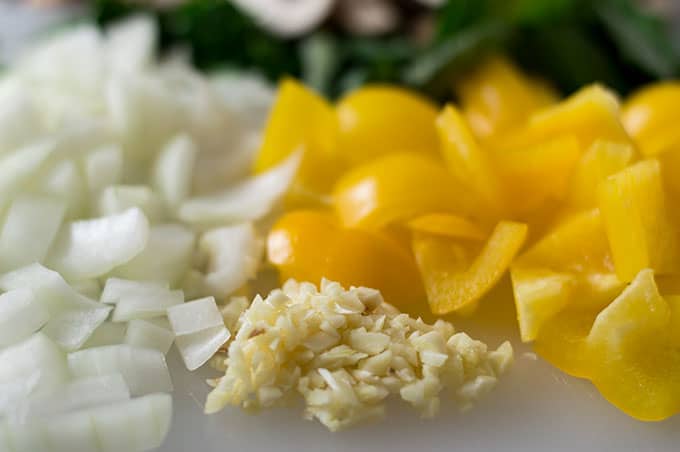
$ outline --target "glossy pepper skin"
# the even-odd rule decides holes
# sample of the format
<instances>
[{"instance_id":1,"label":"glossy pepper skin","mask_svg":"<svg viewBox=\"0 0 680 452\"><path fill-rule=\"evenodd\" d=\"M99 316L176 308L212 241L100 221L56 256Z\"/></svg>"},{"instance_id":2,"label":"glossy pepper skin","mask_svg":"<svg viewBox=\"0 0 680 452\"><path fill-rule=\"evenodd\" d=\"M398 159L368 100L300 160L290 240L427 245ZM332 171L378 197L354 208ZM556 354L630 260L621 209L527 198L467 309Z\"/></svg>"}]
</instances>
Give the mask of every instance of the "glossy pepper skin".
<instances>
[{"instance_id":1,"label":"glossy pepper skin","mask_svg":"<svg viewBox=\"0 0 680 452\"><path fill-rule=\"evenodd\" d=\"M300 210L291 212L280 218L270 232L267 241L268 260L279 270L281 283L290 278L318 283L324 278L339 282L346 286L364 286L379 289L390 303L407 312L418 314L425 310L425 296L416 265L408 249L403 248L400 242L387 233L356 229L349 229L341 227L330 213Z\"/></svg>"}]
</instances>

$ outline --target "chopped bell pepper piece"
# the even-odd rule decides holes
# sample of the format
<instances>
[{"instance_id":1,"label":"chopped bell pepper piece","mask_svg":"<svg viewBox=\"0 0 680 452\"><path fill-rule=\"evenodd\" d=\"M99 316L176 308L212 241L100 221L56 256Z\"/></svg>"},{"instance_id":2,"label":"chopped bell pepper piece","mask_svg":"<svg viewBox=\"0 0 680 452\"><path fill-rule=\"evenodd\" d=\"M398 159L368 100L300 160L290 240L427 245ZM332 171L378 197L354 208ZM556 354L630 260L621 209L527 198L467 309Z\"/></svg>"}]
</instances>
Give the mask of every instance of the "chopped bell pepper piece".
<instances>
[{"instance_id":1,"label":"chopped bell pepper piece","mask_svg":"<svg viewBox=\"0 0 680 452\"><path fill-rule=\"evenodd\" d=\"M454 179L460 186L465 187L474 198L474 203L477 207L475 214L482 218L494 218L500 215L503 209L503 200L501 182L493 167L490 157L480 146L461 113L453 105L448 105L438 117L436 123L442 145L442 152Z\"/></svg>"},{"instance_id":2,"label":"chopped bell pepper piece","mask_svg":"<svg viewBox=\"0 0 680 452\"><path fill-rule=\"evenodd\" d=\"M461 101L463 111L467 120L477 137L484 138L504 133L514 127L523 123L531 113L555 103L558 99L557 94L544 83L539 80L533 79L523 74L513 63L501 56L494 56L487 59L462 78L456 85L456 91Z\"/></svg>"},{"instance_id":3,"label":"chopped bell pepper piece","mask_svg":"<svg viewBox=\"0 0 680 452\"><path fill-rule=\"evenodd\" d=\"M680 251L676 229L671 225L661 178L660 166L658 160L647 160L635 164L608 178L599 185L598 192L599 203L617 274L622 281L631 281L639 271L645 268L652 268L657 274L677 274L680 270Z\"/></svg>"},{"instance_id":4,"label":"chopped bell pepper piece","mask_svg":"<svg viewBox=\"0 0 680 452\"><path fill-rule=\"evenodd\" d=\"M367 85L352 92L341 99L336 105L336 109L339 126L339 147L342 154L352 166L364 163L377 157L390 153L405 151L412 151L432 156L439 156L439 145L434 125L437 114L436 107L428 100L413 92L395 86L383 85Z\"/></svg>"},{"instance_id":5,"label":"chopped bell pepper piece","mask_svg":"<svg viewBox=\"0 0 680 452\"><path fill-rule=\"evenodd\" d=\"M597 196L597 187L605 178L622 170L634 159L634 149L630 144L596 140L581 158L577 165L572 178L568 202L571 207L579 209L596 207L598 203Z\"/></svg>"},{"instance_id":6,"label":"chopped bell pepper piece","mask_svg":"<svg viewBox=\"0 0 680 452\"><path fill-rule=\"evenodd\" d=\"M624 104L622 110L622 121L626 129L638 146L644 156L655 156L672 149L680 148L680 130L677 126L677 114L680 101L680 82L660 82L643 88L628 99Z\"/></svg>"},{"instance_id":7,"label":"chopped bell pepper piece","mask_svg":"<svg viewBox=\"0 0 680 452\"><path fill-rule=\"evenodd\" d=\"M255 162L255 172L262 172L278 164L296 150L304 149L304 157L293 188L293 195L310 196L329 193L335 181L343 169L342 159L337 151L337 121L333 108L324 98L292 79L284 79L280 84L275 102L271 110L264 132L263 141Z\"/></svg>"},{"instance_id":8,"label":"chopped bell pepper piece","mask_svg":"<svg viewBox=\"0 0 680 452\"><path fill-rule=\"evenodd\" d=\"M398 153L385 156L351 170L338 181L334 191L335 208L343 224L349 227L379 228L396 221L406 220L418 215L431 212L445 212L460 213L465 211L464 203L469 201L461 190L456 187L450 175L440 163L430 158L412 153Z\"/></svg>"},{"instance_id":9,"label":"chopped bell pepper piece","mask_svg":"<svg viewBox=\"0 0 680 452\"><path fill-rule=\"evenodd\" d=\"M487 238L488 234L481 228L462 217L449 214L426 214L413 219L407 222L407 227L414 231L437 235L475 240L483 240Z\"/></svg>"},{"instance_id":10,"label":"chopped bell pepper piece","mask_svg":"<svg viewBox=\"0 0 680 452\"><path fill-rule=\"evenodd\" d=\"M267 241L267 258L279 271L281 283L290 278L300 281L311 281L317 283L324 277L339 282L348 287L352 285L376 288L382 292L386 299L404 311L418 315L423 312L425 294L415 262L409 250L387 233L355 229L347 229L340 227L330 213L300 210L289 213L280 218L270 232Z\"/></svg>"},{"instance_id":11,"label":"chopped bell pepper piece","mask_svg":"<svg viewBox=\"0 0 680 452\"><path fill-rule=\"evenodd\" d=\"M547 202L561 200L566 197L572 171L580 155L580 150L577 140L571 136L564 136L527 149L503 151L494 153L494 162L505 188L504 192L506 201L514 216L523 217L539 208Z\"/></svg>"},{"instance_id":12,"label":"chopped bell pepper piece","mask_svg":"<svg viewBox=\"0 0 680 452\"><path fill-rule=\"evenodd\" d=\"M498 281L507 269L526 239L527 229L526 224L511 222L500 222L491 234L487 242L482 247L477 243L465 243L465 241L419 233L414 235L413 249L425 288L432 313L438 316L463 309L472 309L477 303Z\"/></svg>"},{"instance_id":13,"label":"chopped bell pepper piece","mask_svg":"<svg viewBox=\"0 0 680 452\"><path fill-rule=\"evenodd\" d=\"M664 183L669 193L673 198L675 205L680 205L680 146L663 154L658 158L660 159L662 172Z\"/></svg>"},{"instance_id":14,"label":"chopped bell pepper piece","mask_svg":"<svg viewBox=\"0 0 680 452\"><path fill-rule=\"evenodd\" d=\"M662 420L680 411L680 348L672 342L671 323L673 317L669 303L658 293L652 269L643 269L615 301L597 315L587 339L589 361L593 368L590 378L601 393L609 402L636 419L649 421Z\"/></svg>"}]
</instances>

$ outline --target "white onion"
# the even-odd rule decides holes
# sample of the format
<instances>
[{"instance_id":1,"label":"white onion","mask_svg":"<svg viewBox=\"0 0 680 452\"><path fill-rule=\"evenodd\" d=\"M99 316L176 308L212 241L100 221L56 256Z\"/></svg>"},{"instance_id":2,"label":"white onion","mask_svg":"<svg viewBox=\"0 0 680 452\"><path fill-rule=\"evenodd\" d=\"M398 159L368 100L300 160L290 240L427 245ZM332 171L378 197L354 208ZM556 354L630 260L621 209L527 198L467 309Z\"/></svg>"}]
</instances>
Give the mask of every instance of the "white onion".
<instances>
[{"instance_id":1,"label":"white onion","mask_svg":"<svg viewBox=\"0 0 680 452\"><path fill-rule=\"evenodd\" d=\"M41 132L42 127L39 115L29 94L25 88L15 80L7 79L0 86L0 128L3 132L0 136L0 153L4 153L25 145L36 136L36 132Z\"/></svg>"},{"instance_id":2,"label":"white onion","mask_svg":"<svg viewBox=\"0 0 680 452\"><path fill-rule=\"evenodd\" d=\"M91 451L96 451L98 448L98 440L96 431L90 415L87 411L78 411L65 414L51 419L45 426L45 433L50 446L49 451L54 452Z\"/></svg>"},{"instance_id":3,"label":"white onion","mask_svg":"<svg viewBox=\"0 0 680 452\"><path fill-rule=\"evenodd\" d=\"M108 278L106 282L99 301L106 304L116 304L122 299L132 297L150 297L152 298L165 295L169 288L168 284L146 281L141 281L129 280L118 278Z\"/></svg>"},{"instance_id":4,"label":"white onion","mask_svg":"<svg viewBox=\"0 0 680 452\"><path fill-rule=\"evenodd\" d=\"M77 377L99 376L120 373L124 378L133 396L148 394L156 392L172 392L172 384L163 353L157 350L129 346L124 344L91 348L68 353L68 366L72 374Z\"/></svg>"},{"instance_id":5,"label":"white onion","mask_svg":"<svg viewBox=\"0 0 680 452\"><path fill-rule=\"evenodd\" d=\"M175 342L178 349L188 370L196 370L208 361L230 338L230 332L223 326L218 326L192 334L176 337Z\"/></svg>"},{"instance_id":6,"label":"white onion","mask_svg":"<svg viewBox=\"0 0 680 452\"><path fill-rule=\"evenodd\" d=\"M202 331L211 328L219 326L224 326L222 316L216 304L214 297L205 297L169 308L167 312L168 319L174 333L178 336L182 336Z\"/></svg>"},{"instance_id":7,"label":"white onion","mask_svg":"<svg viewBox=\"0 0 680 452\"><path fill-rule=\"evenodd\" d=\"M199 248L208 255L209 260L205 283L210 292L220 298L224 298L243 286L247 281L255 276L261 262L264 249L264 242L257 234L252 224L245 223L238 225L214 229L204 234L199 243Z\"/></svg>"},{"instance_id":8,"label":"white onion","mask_svg":"<svg viewBox=\"0 0 680 452\"><path fill-rule=\"evenodd\" d=\"M164 328L148 321L137 319L133 319L128 324L125 339L125 343L136 347L156 349L166 355L174 340L175 335L170 329Z\"/></svg>"},{"instance_id":9,"label":"white onion","mask_svg":"<svg viewBox=\"0 0 680 452\"><path fill-rule=\"evenodd\" d=\"M298 151L293 153L280 164L270 170L255 177L246 180L217 194L189 199L182 204L179 210L179 217L188 223L210 225L260 219L268 213L276 202L280 200L290 185L296 173L302 158L302 152Z\"/></svg>"},{"instance_id":10,"label":"white onion","mask_svg":"<svg viewBox=\"0 0 680 452\"><path fill-rule=\"evenodd\" d=\"M36 301L32 291L28 289L19 289L15 290L11 290L0 295L0 347L9 345L18 342L27 338L33 333L39 329L48 321L49 315L47 309L42 305Z\"/></svg>"},{"instance_id":11,"label":"white onion","mask_svg":"<svg viewBox=\"0 0 680 452\"><path fill-rule=\"evenodd\" d=\"M152 283L146 282L139 283L136 288L131 287L134 282L127 281L128 288L125 293L121 293L116 304L112 319L115 322L120 322L129 321L133 319L148 319L165 315L168 308L184 302L184 296L181 290L172 291L161 287L156 286ZM102 300L108 300L114 295L108 295L105 287Z\"/></svg>"},{"instance_id":12,"label":"white onion","mask_svg":"<svg viewBox=\"0 0 680 452\"><path fill-rule=\"evenodd\" d=\"M149 228L148 221L140 209L134 208L122 213L96 219L78 221L65 225L57 238L49 259L51 266L60 272L68 279L84 279L99 276L128 261L141 252L146 245Z\"/></svg>"},{"instance_id":13,"label":"white onion","mask_svg":"<svg viewBox=\"0 0 680 452\"><path fill-rule=\"evenodd\" d=\"M43 262L61 224L65 211L65 204L60 201L45 197L23 195L16 198L9 208L6 220L0 233L0 264L3 270L13 269L36 262Z\"/></svg>"},{"instance_id":14,"label":"white onion","mask_svg":"<svg viewBox=\"0 0 680 452\"><path fill-rule=\"evenodd\" d=\"M154 21L145 16L139 16L127 20L113 26L107 30L107 39L105 43L105 48L111 69L119 72L130 73L141 70L151 63L155 52L157 31Z\"/></svg>"},{"instance_id":15,"label":"white onion","mask_svg":"<svg viewBox=\"0 0 680 452\"><path fill-rule=\"evenodd\" d=\"M27 377L22 377L12 381L0 383L0 418L10 416L15 414L20 406L24 403L35 389L40 379L40 372L36 371Z\"/></svg>"},{"instance_id":16,"label":"white onion","mask_svg":"<svg viewBox=\"0 0 680 452\"><path fill-rule=\"evenodd\" d=\"M130 261L114 269L111 274L125 278L169 283L172 287L176 287L184 277L190 267L195 247L195 233L183 225L175 224L155 225L151 228L145 249Z\"/></svg>"},{"instance_id":17,"label":"white onion","mask_svg":"<svg viewBox=\"0 0 680 452\"><path fill-rule=\"evenodd\" d=\"M29 145L4 155L0 159L0 207L8 201L30 182L32 177L39 171L47 160L49 156L56 148L56 143L52 140L40 142Z\"/></svg>"},{"instance_id":18,"label":"white onion","mask_svg":"<svg viewBox=\"0 0 680 452\"><path fill-rule=\"evenodd\" d=\"M153 172L153 184L156 189L167 206L173 208L177 206L186 199L189 194L191 189L192 177L197 154L197 149L194 143L190 137L186 135L179 135L172 139L163 149L157 158Z\"/></svg>"},{"instance_id":19,"label":"white onion","mask_svg":"<svg viewBox=\"0 0 680 452\"><path fill-rule=\"evenodd\" d=\"M115 145L109 145L93 151L85 157L84 166L88 187L90 191L96 194L108 186L117 184L121 181L123 166L123 153L119 146Z\"/></svg>"},{"instance_id":20,"label":"white onion","mask_svg":"<svg viewBox=\"0 0 680 452\"><path fill-rule=\"evenodd\" d=\"M90 348L123 343L126 335L127 324L107 321L101 324L92 334L81 348Z\"/></svg>"},{"instance_id":21,"label":"white onion","mask_svg":"<svg viewBox=\"0 0 680 452\"><path fill-rule=\"evenodd\" d=\"M102 291L102 288L99 281L96 279L87 279L78 281L72 283L71 286L75 291L88 298L93 299L99 299Z\"/></svg>"},{"instance_id":22,"label":"white onion","mask_svg":"<svg viewBox=\"0 0 680 452\"><path fill-rule=\"evenodd\" d=\"M67 205L66 218L71 219L82 217L87 206L87 201L85 187L85 182L80 170L74 162L69 160L65 160L60 162L50 169L45 178L41 180L39 185L36 191L42 195L54 197L59 199Z\"/></svg>"},{"instance_id":23,"label":"white onion","mask_svg":"<svg viewBox=\"0 0 680 452\"><path fill-rule=\"evenodd\" d=\"M98 204L98 213L103 216L112 215L123 212L134 207L139 207L150 222L155 222L159 220L164 216L163 207L161 200L149 187L141 185L134 186L130 185L119 185L106 187L101 193Z\"/></svg>"}]
</instances>

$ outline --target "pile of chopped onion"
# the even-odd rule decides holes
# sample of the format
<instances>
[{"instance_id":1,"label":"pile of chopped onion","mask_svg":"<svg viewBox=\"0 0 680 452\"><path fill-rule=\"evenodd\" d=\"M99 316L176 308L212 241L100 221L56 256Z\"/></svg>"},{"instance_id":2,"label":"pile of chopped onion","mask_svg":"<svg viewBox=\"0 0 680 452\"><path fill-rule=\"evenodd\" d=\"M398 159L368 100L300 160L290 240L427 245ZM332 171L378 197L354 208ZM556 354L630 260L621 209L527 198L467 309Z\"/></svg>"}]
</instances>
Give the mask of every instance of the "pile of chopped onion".
<instances>
[{"instance_id":1,"label":"pile of chopped onion","mask_svg":"<svg viewBox=\"0 0 680 452\"><path fill-rule=\"evenodd\" d=\"M172 380L164 357L174 343L189 369L201 367L231 337L216 303L227 298L254 277L262 257L263 242L255 222L265 217L285 193L301 160L297 153L268 172L249 178L249 169L272 93L267 85L253 76L218 75L209 78L197 73L181 58L157 61L154 21L139 16L100 33L94 26L79 26L40 44L0 75L0 451L140 451L160 446L169 429L172 415Z\"/></svg>"}]
</instances>

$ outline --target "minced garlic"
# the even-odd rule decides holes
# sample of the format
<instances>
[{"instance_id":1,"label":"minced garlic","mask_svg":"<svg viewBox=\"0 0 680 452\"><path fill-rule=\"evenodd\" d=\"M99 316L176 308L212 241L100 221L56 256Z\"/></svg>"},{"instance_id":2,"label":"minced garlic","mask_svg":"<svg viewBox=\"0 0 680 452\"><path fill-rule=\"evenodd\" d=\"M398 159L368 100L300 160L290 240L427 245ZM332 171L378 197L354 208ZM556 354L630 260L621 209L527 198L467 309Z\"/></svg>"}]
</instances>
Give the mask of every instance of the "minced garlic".
<instances>
[{"instance_id":1,"label":"minced garlic","mask_svg":"<svg viewBox=\"0 0 680 452\"><path fill-rule=\"evenodd\" d=\"M339 283L323 281L319 292L312 283L300 283L290 280L279 290L274 290L265 300L258 296L240 316L235 326L237 332L228 349L227 357L214 361L217 367L226 369L224 376L213 383L215 387L207 399L205 410L211 414L230 404L253 410L282 404L297 392L304 397L306 404L305 418L318 420L334 432L366 420L384 416L386 397L395 393L422 413L422 417L432 417L438 412L441 392L447 391L466 408L496 385L498 376L505 372L513 360L513 349L507 341L494 351L489 351L484 343L474 340L464 333L456 333L452 324L440 320L430 325L401 313L385 302L377 290L362 287L345 290Z\"/></svg>"}]
</instances>

